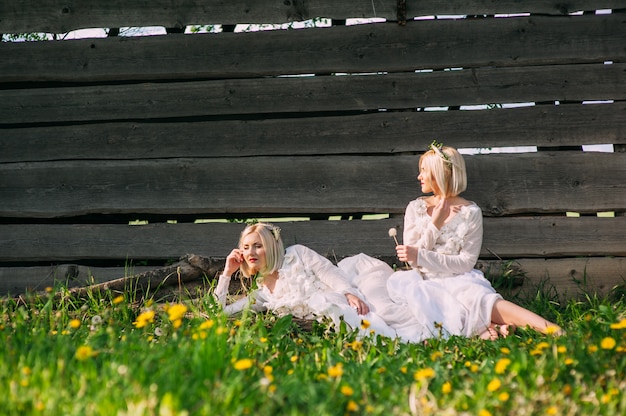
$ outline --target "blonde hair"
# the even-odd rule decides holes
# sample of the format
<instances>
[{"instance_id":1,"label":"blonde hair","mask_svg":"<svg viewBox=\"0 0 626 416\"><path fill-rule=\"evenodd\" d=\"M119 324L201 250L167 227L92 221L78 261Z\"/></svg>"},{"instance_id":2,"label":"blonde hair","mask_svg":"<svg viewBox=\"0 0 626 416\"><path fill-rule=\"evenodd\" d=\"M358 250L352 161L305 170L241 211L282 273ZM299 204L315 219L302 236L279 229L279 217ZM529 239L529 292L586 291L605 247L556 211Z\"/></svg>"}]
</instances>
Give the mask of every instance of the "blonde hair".
<instances>
[{"instance_id":1,"label":"blonde hair","mask_svg":"<svg viewBox=\"0 0 626 416\"><path fill-rule=\"evenodd\" d=\"M247 226L242 232L238 244L239 249L243 249L243 241L249 234L257 233L265 250L265 266L264 270L258 270L261 276L274 273L279 270L283 263L284 257L284 246L280 234L280 229L272 224L266 223L256 223ZM252 268L244 261L240 267L241 273L247 277L251 277L254 273Z\"/></svg>"},{"instance_id":2,"label":"blonde hair","mask_svg":"<svg viewBox=\"0 0 626 416\"><path fill-rule=\"evenodd\" d=\"M467 176L465 162L461 154L455 149L451 147L445 146L435 150L432 149L422 154L419 160L420 173L423 167L430 175L434 184L433 190L441 192L446 197L456 196L467 189Z\"/></svg>"}]
</instances>

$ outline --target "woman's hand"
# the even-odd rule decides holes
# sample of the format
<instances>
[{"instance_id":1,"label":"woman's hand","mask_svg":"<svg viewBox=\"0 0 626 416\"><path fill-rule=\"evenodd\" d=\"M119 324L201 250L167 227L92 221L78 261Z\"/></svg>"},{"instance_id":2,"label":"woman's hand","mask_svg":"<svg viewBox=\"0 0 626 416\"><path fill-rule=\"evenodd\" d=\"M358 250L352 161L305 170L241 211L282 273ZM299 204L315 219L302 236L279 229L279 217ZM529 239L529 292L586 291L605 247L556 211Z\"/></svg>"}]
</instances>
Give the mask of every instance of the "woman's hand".
<instances>
[{"instance_id":1,"label":"woman's hand","mask_svg":"<svg viewBox=\"0 0 626 416\"><path fill-rule=\"evenodd\" d=\"M438 228L436 229L441 229L445 223L452 213L456 213L460 210L461 206L459 205L452 205L449 198L442 197L437 203L434 207L431 215L433 224Z\"/></svg>"},{"instance_id":2,"label":"woman's hand","mask_svg":"<svg viewBox=\"0 0 626 416\"><path fill-rule=\"evenodd\" d=\"M345 295L348 301L348 304L358 313L356 314L363 315L369 313L369 308L367 304L358 297L350 293L346 293Z\"/></svg>"},{"instance_id":3,"label":"woman's hand","mask_svg":"<svg viewBox=\"0 0 626 416\"><path fill-rule=\"evenodd\" d=\"M230 276L238 270L239 270L240 266L244 261L243 254L242 250L238 249L233 249L226 259L225 264L224 275Z\"/></svg>"},{"instance_id":4,"label":"woman's hand","mask_svg":"<svg viewBox=\"0 0 626 416\"><path fill-rule=\"evenodd\" d=\"M396 252L399 260L407 263L413 267L417 265L418 248L416 246L402 245L397 245L396 248Z\"/></svg>"}]
</instances>

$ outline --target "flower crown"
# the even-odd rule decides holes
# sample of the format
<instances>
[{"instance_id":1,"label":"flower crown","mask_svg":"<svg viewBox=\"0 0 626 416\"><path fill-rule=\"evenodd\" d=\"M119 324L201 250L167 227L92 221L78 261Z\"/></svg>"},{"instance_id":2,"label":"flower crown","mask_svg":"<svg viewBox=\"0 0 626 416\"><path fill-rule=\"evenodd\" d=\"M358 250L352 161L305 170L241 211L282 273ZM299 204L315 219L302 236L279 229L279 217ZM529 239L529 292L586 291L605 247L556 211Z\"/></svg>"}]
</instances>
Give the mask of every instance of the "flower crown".
<instances>
[{"instance_id":1,"label":"flower crown","mask_svg":"<svg viewBox=\"0 0 626 416\"><path fill-rule=\"evenodd\" d=\"M442 159L446 162L452 165L453 163L449 156L445 153L444 153L442 149L444 145L440 143L435 140L433 140L429 147L432 150Z\"/></svg>"},{"instance_id":2,"label":"flower crown","mask_svg":"<svg viewBox=\"0 0 626 416\"><path fill-rule=\"evenodd\" d=\"M280 228L272 224L266 224L265 227L270 230L273 236L276 241L279 241L280 237Z\"/></svg>"}]
</instances>

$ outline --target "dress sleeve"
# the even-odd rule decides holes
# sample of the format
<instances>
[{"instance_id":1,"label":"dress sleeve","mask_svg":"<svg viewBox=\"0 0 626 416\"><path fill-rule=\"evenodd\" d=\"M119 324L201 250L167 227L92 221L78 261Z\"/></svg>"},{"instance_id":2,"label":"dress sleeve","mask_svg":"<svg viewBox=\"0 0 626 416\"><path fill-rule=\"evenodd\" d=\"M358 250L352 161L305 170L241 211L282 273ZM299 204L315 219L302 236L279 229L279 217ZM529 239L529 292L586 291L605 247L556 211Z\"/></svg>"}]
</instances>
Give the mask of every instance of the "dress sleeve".
<instances>
[{"instance_id":1,"label":"dress sleeve","mask_svg":"<svg viewBox=\"0 0 626 416\"><path fill-rule=\"evenodd\" d=\"M311 271L325 284L336 292L342 294L350 293L358 296L358 291L350 285L350 277L326 258L314 251L304 246L299 245L295 247L299 252L299 255L304 264L305 268Z\"/></svg>"},{"instance_id":2,"label":"dress sleeve","mask_svg":"<svg viewBox=\"0 0 626 416\"><path fill-rule=\"evenodd\" d=\"M458 254L444 254L423 249L418 250L418 266L423 267L431 272L443 274L455 275L465 273L473 269L479 257L482 244L483 231L482 222L482 212L478 207L471 209L469 217L457 225L460 226L465 225L469 228L462 239L461 248Z\"/></svg>"},{"instance_id":3,"label":"dress sleeve","mask_svg":"<svg viewBox=\"0 0 626 416\"><path fill-rule=\"evenodd\" d=\"M251 294L228 305L226 303L231 276L221 275L219 278L218 283L214 291L214 297L223 308L224 313L229 316L233 315L245 309L252 300L255 302L250 305L251 309L257 312L263 311L267 309L263 306L264 300L261 294L257 291L252 292Z\"/></svg>"},{"instance_id":4,"label":"dress sleeve","mask_svg":"<svg viewBox=\"0 0 626 416\"><path fill-rule=\"evenodd\" d=\"M422 208L423 200L419 199L410 202L405 210L403 234L403 242L405 245L416 246L418 249L433 250L437 239L440 234L440 230L429 220L425 221L427 215L425 211L425 207Z\"/></svg>"}]
</instances>

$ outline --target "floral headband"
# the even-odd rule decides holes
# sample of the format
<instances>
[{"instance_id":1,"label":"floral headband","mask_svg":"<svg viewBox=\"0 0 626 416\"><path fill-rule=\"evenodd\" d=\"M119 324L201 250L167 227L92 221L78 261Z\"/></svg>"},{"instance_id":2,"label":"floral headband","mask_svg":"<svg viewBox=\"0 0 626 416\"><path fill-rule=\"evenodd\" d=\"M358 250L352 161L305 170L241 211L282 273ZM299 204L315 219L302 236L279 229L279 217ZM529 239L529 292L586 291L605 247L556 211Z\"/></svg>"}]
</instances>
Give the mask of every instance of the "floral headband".
<instances>
[{"instance_id":1,"label":"floral headband","mask_svg":"<svg viewBox=\"0 0 626 416\"><path fill-rule=\"evenodd\" d=\"M280 237L280 228L272 224L266 224L265 227L271 232L273 236L276 241L279 241Z\"/></svg>"},{"instance_id":2,"label":"floral headband","mask_svg":"<svg viewBox=\"0 0 626 416\"><path fill-rule=\"evenodd\" d=\"M452 165L454 164L450 158L447 154L443 152L442 148L444 147L443 143L440 143L435 140L433 140L429 147L432 150L442 159L446 162Z\"/></svg>"}]
</instances>

